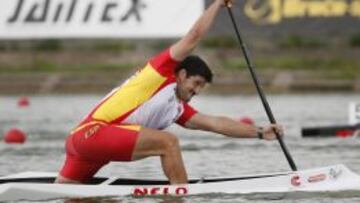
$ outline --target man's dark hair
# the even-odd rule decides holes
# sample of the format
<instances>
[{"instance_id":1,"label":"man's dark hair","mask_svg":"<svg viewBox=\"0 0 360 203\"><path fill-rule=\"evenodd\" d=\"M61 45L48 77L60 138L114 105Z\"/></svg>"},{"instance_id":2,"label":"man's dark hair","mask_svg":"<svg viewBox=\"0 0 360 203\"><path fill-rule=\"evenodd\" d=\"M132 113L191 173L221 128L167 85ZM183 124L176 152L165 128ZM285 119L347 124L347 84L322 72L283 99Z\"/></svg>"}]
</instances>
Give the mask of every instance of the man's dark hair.
<instances>
[{"instance_id":1,"label":"man's dark hair","mask_svg":"<svg viewBox=\"0 0 360 203\"><path fill-rule=\"evenodd\" d=\"M187 77L194 76L198 75L203 77L206 81L206 82L211 83L212 81L213 75L210 69L206 63L205 61L204 61L199 57L195 55L191 55L187 57L183 60L183 61L179 63L175 70L175 73L178 73L181 69L185 69L187 74Z\"/></svg>"}]
</instances>

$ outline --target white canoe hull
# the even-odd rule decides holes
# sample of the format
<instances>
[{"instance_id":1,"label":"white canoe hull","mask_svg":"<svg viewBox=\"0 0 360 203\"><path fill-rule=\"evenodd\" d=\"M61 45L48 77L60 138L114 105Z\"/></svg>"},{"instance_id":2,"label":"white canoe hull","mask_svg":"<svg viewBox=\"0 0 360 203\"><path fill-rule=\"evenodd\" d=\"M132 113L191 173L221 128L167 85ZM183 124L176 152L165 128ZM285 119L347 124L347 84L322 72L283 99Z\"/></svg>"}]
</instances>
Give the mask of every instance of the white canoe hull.
<instances>
[{"instance_id":1,"label":"white canoe hull","mask_svg":"<svg viewBox=\"0 0 360 203\"><path fill-rule=\"evenodd\" d=\"M183 185L136 185L132 184L126 185L114 185L115 178L110 178L99 184L93 185L72 185L28 182L28 183L12 181L13 180L18 180L29 178L37 178L56 177L55 173L45 173L27 172L4 177L0 177L0 201L25 200L44 200L60 198L83 197L117 196L136 195L194 195L212 193L237 194L262 193L282 193L299 191L308 192L328 192L351 191L360 191L360 176L354 173L342 164L328 167L300 171L248 176L233 178L209 179L202 182Z\"/></svg>"}]
</instances>

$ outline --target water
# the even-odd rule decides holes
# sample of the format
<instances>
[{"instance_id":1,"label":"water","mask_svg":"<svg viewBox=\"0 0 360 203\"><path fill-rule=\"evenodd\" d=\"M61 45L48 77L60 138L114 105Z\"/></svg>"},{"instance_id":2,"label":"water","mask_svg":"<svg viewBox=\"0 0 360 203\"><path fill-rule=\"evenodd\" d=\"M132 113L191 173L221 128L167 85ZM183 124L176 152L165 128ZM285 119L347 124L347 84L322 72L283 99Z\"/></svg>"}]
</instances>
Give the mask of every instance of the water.
<instances>
[{"instance_id":1,"label":"water","mask_svg":"<svg viewBox=\"0 0 360 203\"><path fill-rule=\"evenodd\" d=\"M0 141L0 176L25 171L58 171L64 158L64 140L67 134L91 109L101 99L101 95L48 95L30 97L31 104L29 108L16 108L17 97L5 96L0 97L0 133L3 134L12 127L20 128L28 134L28 141L23 145L6 145ZM348 106L350 102L360 101L360 95L342 94L310 95L270 95L268 99L278 122L284 125L286 133L285 141L299 169L305 169L343 163L356 173L360 174L360 138L333 138L303 139L300 134L301 127L338 124L346 124L348 117ZM281 150L277 141L269 142L264 141L227 138L213 133L187 130L177 126L173 126L167 130L176 134L180 139L187 170L190 178L226 176L237 176L247 174L273 172L289 170L289 166ZM270 200L274 202L360 202L359 195L343 193L325 194L305 194L297 193L292 195L284 194L264 195L260 194L244 195L222 195L216 194L193 196L182 198L137 198L125 197L71 200L53 200L48 202L249 202L262 202ZM197 109L202 112L214 115L223 115L238 119L243 116L251 116L259 126L268 122L258 97L246 95L241 96L205 95L194 99L191 104ZM141 161L129 163L112 163L101 170L97 175L110 176L117 176L129 178L165 178L161 170L159 158L149 158Z\"/></svg>"}]
</instances>

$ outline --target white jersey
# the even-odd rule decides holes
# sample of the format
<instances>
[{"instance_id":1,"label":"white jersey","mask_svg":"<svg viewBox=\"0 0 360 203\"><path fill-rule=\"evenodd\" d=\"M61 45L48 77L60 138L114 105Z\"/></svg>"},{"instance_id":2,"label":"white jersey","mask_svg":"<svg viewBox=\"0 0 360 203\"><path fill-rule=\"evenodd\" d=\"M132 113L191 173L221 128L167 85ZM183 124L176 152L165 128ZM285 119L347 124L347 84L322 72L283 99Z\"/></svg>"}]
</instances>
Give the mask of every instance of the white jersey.
<instances>
[{"instance_id":1,"label":"white jersey","mask_svg":"<svg viewBox=\"0 0 360 203\"><path fill-rule=\"evenodd\" d=\"M90 114L85 121L92 120L97 120L120 125L138 125L150 128L159 129L163 129L175 122L182 125L194 115L196 111L186 103L178 99L176 95L176 83L174 73L175 67L179 63L170 57L169 49L168 49L150 60L144 68L129 79L122 85L113 91L101 101L101 102Z\"/></svg>"},{"instance_id":2,"label":"white jersey","mask_svg":"<svg viewBox=\"0 0 360 203\"><path fill-rule=\"evenodd\" d=\"M123 123L136 124L151 128L159 129L163 129L169 126L177 120L183 112L184 110L183 106L177 97L175 93L176 83L172 83L159 91L159 92L150 99L144 103L140 106L125 119L124 119Z\"/></svg>"}]
</instances>

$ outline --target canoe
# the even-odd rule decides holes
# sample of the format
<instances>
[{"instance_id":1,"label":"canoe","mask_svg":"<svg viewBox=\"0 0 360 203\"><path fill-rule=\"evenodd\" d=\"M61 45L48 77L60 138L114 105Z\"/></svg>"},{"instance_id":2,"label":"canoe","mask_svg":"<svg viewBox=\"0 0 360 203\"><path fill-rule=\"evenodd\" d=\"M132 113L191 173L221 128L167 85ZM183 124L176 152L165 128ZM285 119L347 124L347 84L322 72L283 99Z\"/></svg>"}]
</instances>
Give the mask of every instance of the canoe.
<instances>
[{"instance_id":1,"label":"canoe","mask_svg":"<svg viewBox=\"0 0 360 203\"><path fill-rule=\"evenodd\" d=\"M310 127L306 127L302 128L301 133L303 137L349 137L353 136L355 130L360 130L360 124L356 124L358 125L336 125L330 126Z\"/></svg>"},{"instance_id":2,"label":"canoe","mask_svg":"<svg viewBox=\"0 0 360 203\"><path fill-rule=\"evenodd\" d=\"M293 171L233 177L203 179L191 179L188 184L178 185L169 185L168 181L164 180L154 180L148 179L144 180L113 177L95 177L87 185L63 184L54 184L53 182L57 174L45 172L25 172L17 174L0 177L0 201L33 200L46 200L64 198L98 197L109 196L124 196L173 195L177 196L206 194L213 193L236 194L265 193L284 193L301 191L304 192L328 192L351 191L360 191L360 176L350 170L345 166L340 164L332 166L293 172Z\"/></svg>"}]
</instances>

